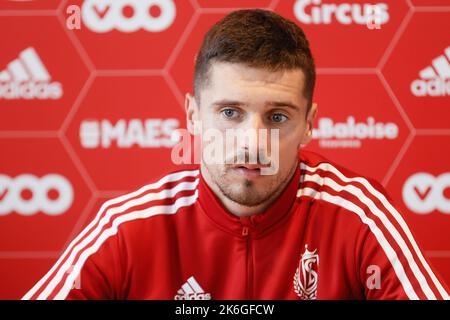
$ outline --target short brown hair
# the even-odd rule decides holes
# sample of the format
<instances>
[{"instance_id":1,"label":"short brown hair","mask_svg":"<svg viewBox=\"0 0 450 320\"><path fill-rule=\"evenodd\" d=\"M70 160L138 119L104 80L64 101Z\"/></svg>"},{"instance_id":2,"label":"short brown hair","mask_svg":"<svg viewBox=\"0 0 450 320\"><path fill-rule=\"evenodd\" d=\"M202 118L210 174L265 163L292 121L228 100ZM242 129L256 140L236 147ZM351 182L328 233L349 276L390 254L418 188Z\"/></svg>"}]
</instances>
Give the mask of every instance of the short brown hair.
<instances>
[{"instance_id":1,"label":"short brown hair","mask_svg":"<svg viewBox=\"0 0 450 320\"><path fill-rule=\"evenodd\" d=\"M198 102L201 87L207 83L209 69L212 62L216 61L220 62L243 63L252 67L263 68L274 71L300 68L305 74L304 96L308 99L308 108L311 106L316 77L314 60L306 37L302 29L293 22L273 12L260 9L247 9L232 12L217 23L206 33L201 47L196 57L194 77L194 90L195 96Z\"/></svg>"}]
</instances>

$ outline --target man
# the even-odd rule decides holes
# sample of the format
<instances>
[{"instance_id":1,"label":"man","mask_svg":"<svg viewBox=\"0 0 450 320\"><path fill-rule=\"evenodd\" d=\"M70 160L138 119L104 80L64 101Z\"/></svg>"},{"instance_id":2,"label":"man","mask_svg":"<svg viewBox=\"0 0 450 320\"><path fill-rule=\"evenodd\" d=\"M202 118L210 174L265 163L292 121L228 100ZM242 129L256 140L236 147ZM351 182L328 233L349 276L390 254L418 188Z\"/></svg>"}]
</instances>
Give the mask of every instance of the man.
<instances>
[{"instance_id":1,"label":"man","mask_svg":"<svg viewBox=\"0 0 450 320\"><path fill-rule=\"evenodd\" d=\"M206 149L218 144L203 137L201 163L165 176L160 180L134 192L106 202L96 217L69 246L53 268L25 295L24 299L449 299L448 291L423 256L408 227L379 184L345 169L317 155L301 150L310 140L317 107L312 101L315 79L315 66L307 39L298 26L274 13L262 10L243 10L232 12L208 31L196 59L194 86L194 95L186 94L186 110L189 133L198 135L212 130L226 135L226 131L251 129L257 135L249 135L239 147L228 149L222 157L224 161L208 161ZM267 144L258 145L256 154L251 144L265 135Z\"/></svg>"}]
</instances>

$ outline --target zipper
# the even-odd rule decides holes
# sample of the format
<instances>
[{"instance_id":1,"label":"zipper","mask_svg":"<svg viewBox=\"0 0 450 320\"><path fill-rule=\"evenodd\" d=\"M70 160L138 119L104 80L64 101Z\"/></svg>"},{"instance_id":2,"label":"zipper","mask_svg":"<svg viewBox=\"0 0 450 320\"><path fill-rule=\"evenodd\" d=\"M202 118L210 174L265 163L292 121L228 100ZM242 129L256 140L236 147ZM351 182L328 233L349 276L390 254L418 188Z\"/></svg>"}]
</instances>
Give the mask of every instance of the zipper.
<instances>
[{"instance_id":1,"label":"zipper","mask_svg":"<svg viewBox=\"0 0 450 320\"><path fill-rule=\"evenodd\" d=\"M243 222L242 233L241 233L244 238L246 249L246 271L245 269L246 277L246 299L252 299L253 293L253 268L252 249L251 244L250 229L248 225L252 223L250 217L241 217L241 221Z\"/></svg>"}]
</instances>

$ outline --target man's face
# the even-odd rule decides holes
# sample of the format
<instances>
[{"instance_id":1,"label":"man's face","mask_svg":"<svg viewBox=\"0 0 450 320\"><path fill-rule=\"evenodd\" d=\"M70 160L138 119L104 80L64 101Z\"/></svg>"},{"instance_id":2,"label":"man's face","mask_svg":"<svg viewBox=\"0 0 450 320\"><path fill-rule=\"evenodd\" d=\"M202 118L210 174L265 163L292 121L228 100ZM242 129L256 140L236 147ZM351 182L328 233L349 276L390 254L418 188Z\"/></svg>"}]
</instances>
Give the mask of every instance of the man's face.
<instances>
[{"instance_id":1,"label":"man's face","mask_svg":"<svg viewBox=\"0 0 450 320\"><path fill-rule=\"evenodd\" d=\"M257 144L252 144L251 138L242 141L233 148L224 147L224 161L213 163L205 160L205 151L211 141L202 143L202 174L216 186L224 196L241 205L248 206L257 206L282 190L292 176L297 162L300 145L305 144L309 141L315 113L315 105L307 114L307 101L303 95L304 73L299 69L275 72L235 63L214 62L210 67L208 80L199 93L199 106L192 96L187 95L188 126L191 132L194 121L201 123L203 133L212 128L226 137L226 131L232 129L255 130L253 138ZM261 174L261 169L268 166L261 163L265 161L273 161L278 158L278 169L275 173L268 175ZM273 129L278 129L278 139L274 139ZM266 129L267 139L262 139L262 133ZM257 163L247 164L253 156ZM244 158L246 163L238 161L238 155ZM267 155L266 159L257 156Z\"/></svg>"}]
</instances>

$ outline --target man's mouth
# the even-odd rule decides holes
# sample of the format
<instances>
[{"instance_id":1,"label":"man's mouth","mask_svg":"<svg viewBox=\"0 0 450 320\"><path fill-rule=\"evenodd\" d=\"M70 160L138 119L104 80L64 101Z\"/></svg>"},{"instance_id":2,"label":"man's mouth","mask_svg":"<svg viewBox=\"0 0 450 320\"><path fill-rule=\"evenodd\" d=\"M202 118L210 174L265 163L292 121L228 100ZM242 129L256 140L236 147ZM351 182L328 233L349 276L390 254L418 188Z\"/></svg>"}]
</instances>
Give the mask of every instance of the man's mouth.
<instances>
[{"instance_id":1,"label":"man's mouth","mask_svg":"<svg viewBox=\"0 0 450 320\"><path fill-rule=\"evenodd\" d=\"M257 178L261 176L261 169L265 166L258 165L246 164L244 165L238 165L234 166L231 168L232 172L233 172L238 175L244 177L248 179L252 179Z\"/></svg>"}]
</instances>

